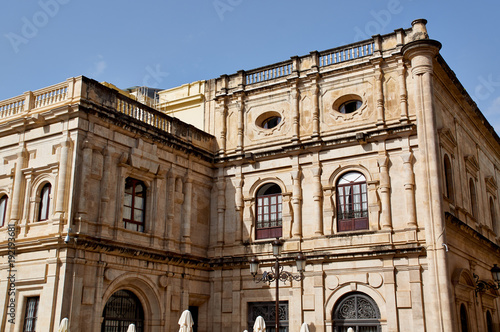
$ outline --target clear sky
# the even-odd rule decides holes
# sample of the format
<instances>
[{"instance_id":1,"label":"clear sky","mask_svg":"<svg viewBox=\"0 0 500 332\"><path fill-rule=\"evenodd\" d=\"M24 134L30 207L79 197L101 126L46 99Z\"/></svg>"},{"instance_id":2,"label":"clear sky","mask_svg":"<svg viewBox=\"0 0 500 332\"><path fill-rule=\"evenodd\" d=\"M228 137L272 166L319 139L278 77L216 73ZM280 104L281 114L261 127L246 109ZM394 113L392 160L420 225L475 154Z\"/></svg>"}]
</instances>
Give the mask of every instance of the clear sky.
<instances>
[{"instance_id":1,"label":"clear sky","mask_svg":"<svg viewBox=\"0 0 500 332\"><path fill-rule=\"evenodd\" d=\"M426 18L429 37L443 43L442 55L493 127L500 133L500 30L499 26L500 0L465 1L461 0L355 0L351 1L315 0L304 1L290 0L146 0L141 1L121 0L37 0L3 1L0 13L0 101L5 99L61 82L70 77L82 75L101 81L110 82L121 88L144 85L166 89L194 81L213 78L285 60L295 55L304 55L315 50L319 51L347 44L379 34L389 33L398 28L409 28L413 19Z\"/></svg>"}]
</instances>

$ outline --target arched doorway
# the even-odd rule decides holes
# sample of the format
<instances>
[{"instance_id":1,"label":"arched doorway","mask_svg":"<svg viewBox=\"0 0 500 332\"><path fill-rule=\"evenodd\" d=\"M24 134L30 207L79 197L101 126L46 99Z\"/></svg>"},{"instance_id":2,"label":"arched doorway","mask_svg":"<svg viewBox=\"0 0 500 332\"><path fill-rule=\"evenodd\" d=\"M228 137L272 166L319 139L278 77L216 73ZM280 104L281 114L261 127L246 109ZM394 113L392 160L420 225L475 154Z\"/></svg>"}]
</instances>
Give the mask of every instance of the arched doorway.
<instances>
[{"instance_id":1,"label":"arched doorway","mask_svg":"<svg viewBox=\"0 0 500 332\"><path fill-rule=\"evenodd\" d=\"M362 293L356 292L351 292L340 298L333 312L334 332L347 332L351 327L353 332L381 332L380 321L380 312L378 306L372 298Z\"/></svg>"},{"instance_id":2,"label":"arched doorway","mask_svg":"<svg viewBox=\"0 0 500 332\"><path fill-rule=\"evenodd\" d=\"M103 311L103 319L101 327L101 332L126 332L130 324L135 324L137 332L144 332L144 314L142 306L136 295L127 290L119 290L112 295L107 302Z\"/></svg>"}]
</instances>

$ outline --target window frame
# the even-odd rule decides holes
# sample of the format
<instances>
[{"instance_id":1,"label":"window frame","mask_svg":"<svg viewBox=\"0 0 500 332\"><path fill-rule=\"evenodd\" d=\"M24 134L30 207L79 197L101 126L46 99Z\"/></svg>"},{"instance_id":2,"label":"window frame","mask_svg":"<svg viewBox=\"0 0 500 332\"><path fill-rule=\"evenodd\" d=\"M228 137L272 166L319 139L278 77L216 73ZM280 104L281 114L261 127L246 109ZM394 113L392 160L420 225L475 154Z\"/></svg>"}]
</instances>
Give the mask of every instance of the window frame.
<instances>
[{"instance_id":1,"label":"window frame","mask_svg":"<svg viewBox=\"0 0 500 332\"><path fill-rule=\"evenodd\" d=\"M368 187L365 175L358 171L349 171L342 174L336 182L336 199L337 207L336 211L337 221L337 232L344 232L365 230L369 230L368 191ZM346 176L353 173L363 177L363 181L350 181L349 183L341 184L340 183ZM341 218L341 216L351 213L357 213L359 212L363 215L360 217L353 216L352 218ZM354 210L354 204L359 204L362 209L358 211ZM360 196L360 201L357 203L353 196ZM345 197L350 197L350 202L346 202ZM354 189L356 186L360 190L356 193ZM350 188L350 190L347 194L345 188ZM342 211L342 207L344 207L344 211ZM362 199L364 195L365 200ZM340 200L344 198L342 202ZM364 205L367 208L363 208Z\"/></svg>"},{"instance_id":2,"label":"window frame","mask_svg":"<svg viewBox=\"0 0 500 332\"><path fill-rule=\"evenodd\" d=\"M496 233L497 231L497 223L498 223L496 210L495 207L495 202L494 198L490 196L489 198L489 202L488 203L490 212L491 224L492 231Z\"/></svg>"},{"instance_id":3,"label":"window frame","mask_svg":"<svg viewBox=\"0 0 500 332\"><path fill-rule=\"evenodd\" d=\"M339 106L338 111L339 112L342 114L351 114L357 111L361 108L363 103L362 100L358 99L352 99L344 102ZM351 104L355 104L353 109L350 105L353 105Z\"/></svg>"},{"instance_id":4,"label":"window frame","mask_svg":"<svg viewBox=\"0 0 500 332\"><path fill-rule=\"evenodd\" d=\"M471 210L470 212L473 218L477 220L478 218L478 206L477 195L476 186L473 179L471 177L469 180L469 193L471 206Z\"/></svg>"},{"instance_id":5,"label":"window frame","mask_svg":"<svg viewBox=\"0 0 500 332\"><path fill-rule=\"evenodd\" d=\"M266 119L262 122L261 127L265 129L272 129L276 127L280 124L281 120L281 117L279 116L274 115Z\"/></svg>"},{"instance_id":6,"label":"window frame","mask_svg":"<svg viewBox=\"0 0 500 332\"><path fill-rule=\"evenodd\" d=\"M264 239L280 237L282 236L282 228L283 226L282 222L283 216L282 217L283 197L281 187L274 183L269 183L260 187L256 194L255 215L255 239ZM279 188L279 193L275 192L267 194L265 193L271 191L277 191ZM275 214L275 220L272 219ZM274 199L274 203L270 202ZM267 213L265 211L267 207Z\"/></svg>"},{"instance_id":7,"label":"window frame","mask_svg":"<svg viewBox=\"0 0 500 332\"><path fill-rule=\"evenodd\" d=\"M115 332L124 331L131 323L135 324L136 330L137 332L141 332L145 331L145 324L146 320L144 306L141 301L135 293L126 289L121 289L114 292L107 300L102 311L101 320L102 318L101 327L101 332L106 332L111 331ZM123 314L124 309L133 309L133 315L130 313ZM110 311L114 311L115 316L111 315ZM105 326L109 321L112 325ZM116 301L118 304L114 305Z\"/></svg>"},{"instance_id":8,"label":"window frame","mask_svg":"<svg viewBox=\"0 0 500 332\"><path fill-rule=\"evenodd\" d=\"M144 181L139 180L128 176L125 180L124 188L123 211L123 222L124 228L129 230L141 232L145 232L145 228L147 196L147 187ZM142 209L136 206L136 197L143 197ZM142 185L143 189L142 196L137 195L136 189L138 185ZM131 194L127 192L127 186L129 182L131 183L132 190ZM136 220L136 211L140 211L141 220ZM130 206L126 205L127 201L127 195L131 195ZM127 208L131 209L130 210L130 218L125 217ZM132 224L136 226L134 230L132 227Z\"/></svg>"},{"instance_id":9,"label":"window frame","mask_svg":"<svg viewBox=\"0 0 500 332\"><path fill-rule=\"evenodd\" d=\"M463 332L468 332L469 330L469 322L468 311L466 306L463 302L460 306L460 315L459 319L460 325L460 331Z\"/></svg>"},{"instance_id":10,"label":"window frame","mask_svg":"<svg viewBox=\"0 0 500 332\"><path fill-rule=\"evenodd\" d=\"M40 296L30 296L25 298L25 301L23 317L23 332L36 332L36 326L38 315L38 309L40 301ZM35 302L34 307L32 311L32 315L28 317L29 313L29 306L32 300L36 301ZM32 323L31 326L26 326L30 323Z\"/></svg>"},{"instance_id":11,"label":"window frame","mask_svg":"<svg viewBox=\"0 0 500 332\"><path fill-rule=\"evenodd\" d=\"M443 164L445 181L444 186L445 184L445 193L446 199L447 197L449 201L454 202L454 192L453 173L452 164L450 159L448 155L446 153L443 159Z\"/></svg>"},{"instance_id":12,"label":"window frame","mask_svg":"<svg viewBox=\"0 0 500 332\"><path fill-rule=\"evenodd\" d=\"M7 194L5 194L0 197L0 227L4 227L6 223L7 217L7 207L9 198ZM4 204L3 209L2 208L2 204Z\"/></svg>"},{"instance_id":13,"label":"window frame","mask_svg":"<svg viewBox=\"0 0 500 332\"><path fill-rule=\"evenodd\" d=\"M49 220L50 216L51 195L52 189L52 185L49 181L42 186L38 197L40 198L38 209L38 216L37 221L45 221ZM46 194L46 200L44 204L44 198Z\"/></svg>"},{"instance_id":14,"label":"window frame","mask_svg":"<svg viewBox=\"0 0 500 332\"><path fill-rule=\"evenodd\" d=\"M366 328L369 327L374 328L378 331L382 330L380 321L381 317L380 309L375 301L369 295L359 292L349 292L341 297L336 303L333 310L332 315L333 331L336 332L345 331L341 328L354 327L356 332L360 326ZM360 301L365 301L365 306L368 305L372 308L371 312L372 312L375 317L360 317L360 312L365 314L370 311L350 310L346 312L350 314L354 312L356 317L352 318L341 317L344 313L342 308L348 305L353 305L355 309L359 309Z\"/></svg>"}]
</instances>

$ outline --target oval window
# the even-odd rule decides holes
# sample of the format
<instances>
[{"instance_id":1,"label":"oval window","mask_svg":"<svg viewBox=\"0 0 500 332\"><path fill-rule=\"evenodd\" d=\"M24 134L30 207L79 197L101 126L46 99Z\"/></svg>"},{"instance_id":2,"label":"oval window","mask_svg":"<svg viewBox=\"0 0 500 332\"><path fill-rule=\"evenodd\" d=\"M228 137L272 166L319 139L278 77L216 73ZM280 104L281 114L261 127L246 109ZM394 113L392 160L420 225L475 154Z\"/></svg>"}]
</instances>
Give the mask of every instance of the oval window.
<instances>
[{"instance_id":1,"label":"oval window","mask_svg":"<svg viewBox=\"0 0 500 332\"><path fill-rule=\"evenodd\" d=\"M277 126L281 121L281 117L277 116L273 116L269 118L268 118L263 121L261 126L265 129L271 129Z\"/></svg>"},{"instance_id":2,"label":"oval window","mask_svg":"<svg viewBox=\"0 0 500 332\"><path fill-rule=\"evenodd\" d=\"M341 104L341 106L339 108L339 112L345 114L353 113L354 112L359 109L362 105L362 102L359 100L351 100Z\"/></svg>"},{"instance_id":3,"label":"oval window","mask_svg":"<svg viewBox=\"0 0 500 332\"><path fill-rule=\"evenodd\" d=\"M275 111L269 111L264 113L257 117L255 124L259 127L265 129L273 129L277 127L281 124L282 120L282 118L281 114Z\"/></svg>"}]
</instances>

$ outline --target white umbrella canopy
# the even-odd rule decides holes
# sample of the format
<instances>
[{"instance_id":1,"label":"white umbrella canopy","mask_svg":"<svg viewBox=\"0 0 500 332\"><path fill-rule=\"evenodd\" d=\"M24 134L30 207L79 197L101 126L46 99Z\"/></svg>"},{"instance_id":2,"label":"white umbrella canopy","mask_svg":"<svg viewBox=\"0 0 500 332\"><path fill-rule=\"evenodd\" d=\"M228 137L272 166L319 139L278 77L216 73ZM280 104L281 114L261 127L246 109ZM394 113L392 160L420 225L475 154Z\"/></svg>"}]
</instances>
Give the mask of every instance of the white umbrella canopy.
<instances>
[{"instance_id":1,"label":"white umbrella canopy","mask_svg":"<svg viewBox=\"0 0 500 332\"><path fill-rule=\"evenodd\" d=\"M258 316L254 324L253 328L253 332L265 332L266 330L266 325L264 320L262 316Z\"/></svg>"},{"instance_id":2,"label":"white umbrella canopy","mask_svg":"<svg viewBox=\"0 0 500 332\"><path fill-rule=\"evenodd\" d=\"M69 323L68 318L63 318L60 323L59 327L58 332L69 332Z\"/></svg>"},{"instance_id":3,"label":"white umbrella canopy","mask_svg":"<svg viewBox=\"0 0 500 332\"><path fill-rule=\"evenodd\" d=\"M182 314L178 322L178 323L180 326L179 332L191 332L193 331L192 327L194 323L192 316L189 310L185 310Z\"/></svg>"},{"instance_id":4,"label":"white umbrella canopy","mask_svg":"<svg viewBox=\"0 0 500 332\"><path fill-rule=\"evenodd\" d=\"M309 328L307 323L304 322L301 327L300 330L300 332L310 332Z\"/></svg>"},{"instance_id":5,"label":"white umbrella canopy","mask_svg":"<svg viewBox=\"0 0 500 332\"><path fill-rule=\"evenodd\" d=\"M136 328L134 324L130 324L128 327L127 332L136 332Z\"/></svg>"},{"instance_id":6,"label":"white umbrella canopy","mask_svg":"<svg viewBox=\"0 0 500 332\"><path fill-rule=\"evenodd\" d=\"M349 327L347 331L348 332L354 332L354 329L351 327Z\"/></svg>"}]
</instances>

